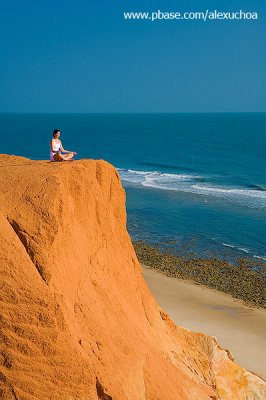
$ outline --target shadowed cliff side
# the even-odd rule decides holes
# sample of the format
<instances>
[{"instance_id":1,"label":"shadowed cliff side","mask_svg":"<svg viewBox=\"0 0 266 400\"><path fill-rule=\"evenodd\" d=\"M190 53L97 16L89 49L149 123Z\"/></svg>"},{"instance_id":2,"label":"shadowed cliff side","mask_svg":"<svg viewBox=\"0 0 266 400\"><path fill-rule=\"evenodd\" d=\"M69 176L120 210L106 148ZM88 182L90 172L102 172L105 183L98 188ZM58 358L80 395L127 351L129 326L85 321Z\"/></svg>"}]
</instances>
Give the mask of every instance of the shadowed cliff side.
<instances>
[{"instance_id":1,"label":"shadowed cliff side","mask_svg":"<svg viewBox=\"0 0 266 400\"><path fill-rule=\"evenodd\" d=\"M6 400L16 399L23 400L49 399L86 400L108 399L119 400L238 400L265 399L266 393L264 381L243 369L234 362L229 352L220 348L214 338L176 326L166 313L159 307L146 285L126 227L125 193L116 169L104 160L82 160L69 163L51 163L44 161L31 161L25 158L2 155L0 159L0 248L1 304L0 325L1 329L0 366L0 398Z\"/></svg>"}]
</instances>

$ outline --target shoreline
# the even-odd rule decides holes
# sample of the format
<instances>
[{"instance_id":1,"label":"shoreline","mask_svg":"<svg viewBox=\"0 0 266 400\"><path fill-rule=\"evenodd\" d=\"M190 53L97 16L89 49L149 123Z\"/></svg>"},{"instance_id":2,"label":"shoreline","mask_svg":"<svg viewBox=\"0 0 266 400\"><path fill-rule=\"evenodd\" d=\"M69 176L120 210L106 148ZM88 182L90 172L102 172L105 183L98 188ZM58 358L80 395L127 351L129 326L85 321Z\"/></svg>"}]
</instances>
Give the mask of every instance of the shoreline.
<instances>
[{"instance_id":1,"label":"shoreline","mask_svg":"<svg viewBox=\"0 0 266 400\"><path fill-rule=\"evenodd\" d=\"M237 363L242 367L261 377L266 380L266 368L263 348L265 348L266 314L266 310L245 305L242 300L236 299L229 294L213 289L189 280L177 279L171 276L167 276L161 271L151 266L141 263L144 278L150 290L154 296L157 302L169 315L172 320L177 324L193 331L196 331L216 337L219 345L224 349L228 349Z\"/></svg>"},{"instance_id":2,"label":"shoreline","mask_svg":"<svg viewBox=\"0 0 266 400\"><path fill-rule=\"evenodd\" d=\"M237 267L227 261L216 259L188 258L174 255L170 252L160 250L158 246L148 244L140 240L132 242L139 262L161 272L169 277L181 279L192 282L210 289L214 289L224 294L228 294L234 298L243 302L248 306L265 309L266 305L265 289L266 283L266 277L262 267L256 272L246 259L239 259ZM265 265L265 263L254 263L254 265Z\"/></svg>"}]
</instances>

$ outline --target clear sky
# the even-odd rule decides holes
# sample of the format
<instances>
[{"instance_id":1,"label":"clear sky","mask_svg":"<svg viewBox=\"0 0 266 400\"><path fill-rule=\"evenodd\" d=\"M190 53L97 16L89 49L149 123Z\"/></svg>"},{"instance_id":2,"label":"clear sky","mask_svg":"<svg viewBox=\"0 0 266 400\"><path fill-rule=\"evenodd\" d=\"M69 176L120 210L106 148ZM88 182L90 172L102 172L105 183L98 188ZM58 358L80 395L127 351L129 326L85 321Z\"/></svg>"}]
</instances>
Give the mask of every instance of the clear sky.
<instances>
[{"instance_id":1,"label":"clear sky","mask_svg":"<svg viewBox=\"0 0 266 400\"><path fill-rule=\"evenodd\" d=\"M207 0L113 1L67 0L25 1L14 0L1 3L0 26L0 112L227 112L266 111L266 0L241 1ZM158 11L201 11L217 9L224 12L241 10L258 12L258 20L182 21L131 21L123 19L123 11Z\"/></svg>"}]
</instances>

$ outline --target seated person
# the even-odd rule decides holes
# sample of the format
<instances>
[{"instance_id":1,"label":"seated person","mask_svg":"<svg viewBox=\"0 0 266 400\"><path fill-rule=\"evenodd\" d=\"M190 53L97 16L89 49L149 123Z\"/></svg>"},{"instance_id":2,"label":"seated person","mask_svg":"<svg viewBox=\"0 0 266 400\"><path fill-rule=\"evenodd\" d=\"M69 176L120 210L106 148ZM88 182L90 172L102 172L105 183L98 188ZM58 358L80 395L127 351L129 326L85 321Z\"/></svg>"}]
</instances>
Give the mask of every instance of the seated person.
<instances>
[{"instance_id":1,"label":"seated person","mask_svg":"<svg viewBox=\"0 0 266 400\"><path fill-rule=\"evenodd\" d=\"M59 139L60 135L60 131L56 129L53 132L53 138L50 142L50 161L68 161L73 159L73 158L77 153L73 151L68 151L64 149L61 140Z\"/></svg>"}]
</instances>

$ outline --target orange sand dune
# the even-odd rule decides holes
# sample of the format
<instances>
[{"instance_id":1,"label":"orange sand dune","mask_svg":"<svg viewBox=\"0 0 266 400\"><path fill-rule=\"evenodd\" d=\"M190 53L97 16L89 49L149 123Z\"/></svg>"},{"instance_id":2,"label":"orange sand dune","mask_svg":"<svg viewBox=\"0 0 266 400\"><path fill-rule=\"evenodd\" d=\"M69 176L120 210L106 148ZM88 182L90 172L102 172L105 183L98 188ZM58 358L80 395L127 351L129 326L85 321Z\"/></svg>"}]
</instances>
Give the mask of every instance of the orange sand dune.
<instances>
[{"instance_id":1,"label":"orange sand dune","mask_svg":"<svg viewBox=\"0 0 266 400\"><path fill-rule=\"evenodd\" d=\"M49 399L54 400L215 400L237 400L266 399L266 390L264 381L236 364L228 351L221 349L214 338L178 327L159 306L146 285L126 227L125 193L116 169L103 160L83 160L70 163L51 163L44 161L31 161L25 158L2 155L0 159L0 275L1 297L0 398L6 400L16 399L23 400Z\"/></svg>"}]
</instances>

